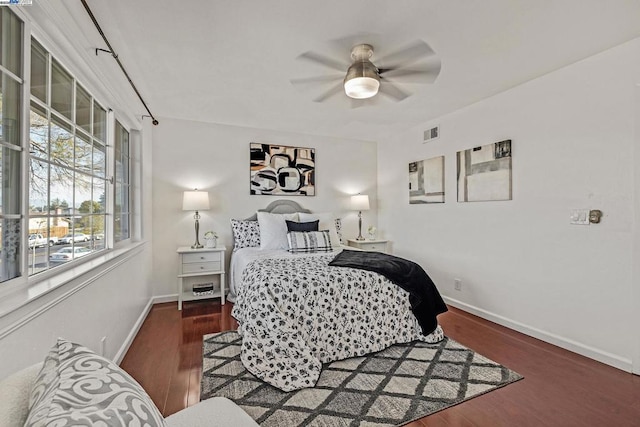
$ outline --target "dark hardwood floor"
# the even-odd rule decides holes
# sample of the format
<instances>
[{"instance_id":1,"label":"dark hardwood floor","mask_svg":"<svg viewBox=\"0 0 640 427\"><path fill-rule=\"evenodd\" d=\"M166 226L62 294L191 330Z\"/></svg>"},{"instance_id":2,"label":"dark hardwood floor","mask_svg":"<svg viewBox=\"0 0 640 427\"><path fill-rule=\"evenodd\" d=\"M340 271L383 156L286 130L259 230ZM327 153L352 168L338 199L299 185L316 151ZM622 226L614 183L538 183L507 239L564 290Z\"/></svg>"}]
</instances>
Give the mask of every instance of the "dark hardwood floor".
<instances>
[{"instance_id":1,"label":"dark hardwood floor","mask_svg":"<svg viewBox=\"0 0 640 427\"><path fill-rule=\"evenodd\" d=\"M449 312L439 316L439 320L447 336L516 371L525 377L525 379L409 424L412 427L437 426L486 427L507 426L640 426L640 377L616 369L511 330L451 307ZM162 413L167 416L199 401L202 366L202 336L209 333L233 329L238 325L230 315L232 304L221 305L215 300L186 303L183 312L178 312L176 303L157 304L153 307L121 364L148 392Z\"/></svg>"}]
</instances>

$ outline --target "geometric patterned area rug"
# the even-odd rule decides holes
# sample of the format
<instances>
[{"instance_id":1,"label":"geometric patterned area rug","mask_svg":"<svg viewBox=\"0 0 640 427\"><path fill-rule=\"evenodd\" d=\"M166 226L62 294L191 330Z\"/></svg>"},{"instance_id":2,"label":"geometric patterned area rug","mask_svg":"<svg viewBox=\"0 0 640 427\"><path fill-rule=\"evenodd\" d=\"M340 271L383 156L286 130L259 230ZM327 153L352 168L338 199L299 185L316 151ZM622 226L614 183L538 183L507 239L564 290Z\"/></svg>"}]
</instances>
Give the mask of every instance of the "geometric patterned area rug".
<instances>
[{"instance_id":1,"label":"geometric patterned area rug","mask_svg":"<svg viewBox=\"0 0 640 427\"><path fill-rule=\"evenodd\" d=\"M201 386L201 400L217 396L227 397L240 406L261 426L293 427L298 426L399 426L519 380L522 376L484 357L448 338L436 344L429 344L419 341L395 345L376 353L326 364L315 387L289 392L284 392L258 379L245 369L240 359L241 337L234 331L205 335L203 343L203 376Z\"/></svg>"}]
</instances>

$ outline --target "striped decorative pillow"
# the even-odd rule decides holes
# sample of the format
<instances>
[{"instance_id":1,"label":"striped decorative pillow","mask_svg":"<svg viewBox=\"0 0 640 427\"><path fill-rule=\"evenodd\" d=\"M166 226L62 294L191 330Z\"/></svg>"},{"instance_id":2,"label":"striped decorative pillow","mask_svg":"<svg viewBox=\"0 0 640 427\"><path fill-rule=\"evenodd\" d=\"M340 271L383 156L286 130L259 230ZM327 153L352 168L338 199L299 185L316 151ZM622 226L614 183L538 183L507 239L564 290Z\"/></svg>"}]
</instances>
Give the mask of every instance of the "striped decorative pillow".
<instances>
[{"instance_id":1,"label":"striped decorative pillow","mask_svg":"<svg viewBox=\"0 0 640 427\"><path fill-rule=\"evenodd\" d=\"M289 247L288 251L294 253L326 252L332 251L332 246L330 237L330 233L327 229L322 231L314 231L302 232L294 231L288 232L287 236Z\"/></svg>"}]
</instances>

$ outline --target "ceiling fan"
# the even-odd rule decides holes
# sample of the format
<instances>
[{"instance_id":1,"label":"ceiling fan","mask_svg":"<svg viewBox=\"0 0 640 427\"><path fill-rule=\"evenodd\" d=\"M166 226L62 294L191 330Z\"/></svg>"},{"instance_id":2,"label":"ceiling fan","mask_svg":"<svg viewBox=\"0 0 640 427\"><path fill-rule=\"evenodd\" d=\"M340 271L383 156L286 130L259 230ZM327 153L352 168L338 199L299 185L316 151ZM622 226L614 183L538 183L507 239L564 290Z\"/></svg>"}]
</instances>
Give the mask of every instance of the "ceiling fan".
<instances>
[{"instance_id":1,"label":"ceiling fan","mask_svg":"<svg viewBox=\"0 0 640 427\"><path fill-rule=\"evenodd\" d=\"M441 67L441 62L429 45L423 41L419 40L406 47L377 59L373 63L374 47L369 43L357 43L351 47L351 62L347 62L343 59L334 59L327 56L310 51L302 54L297 58L317 63L342 73L304 78L292 79L291 83L297 86L336 82L329 89L314 99L314 102L322 102L341 93L354 100L367 100L380 93L396 101L400 101L411 95L397 85L414 84L426 84L433 83L439 75Z\"/></svg>"}]
</instances>

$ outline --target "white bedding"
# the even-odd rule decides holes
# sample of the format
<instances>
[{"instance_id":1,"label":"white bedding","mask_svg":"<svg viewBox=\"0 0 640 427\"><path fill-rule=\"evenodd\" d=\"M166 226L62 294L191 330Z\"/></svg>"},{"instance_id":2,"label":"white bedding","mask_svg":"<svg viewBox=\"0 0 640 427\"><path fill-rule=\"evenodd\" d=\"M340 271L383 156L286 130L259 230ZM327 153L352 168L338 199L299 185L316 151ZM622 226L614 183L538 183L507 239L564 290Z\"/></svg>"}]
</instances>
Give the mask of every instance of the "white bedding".
<instances>
[{"instance_id":1,"label":"white bedding","mask_svg":"<svg viewBox=\"0 0 640 427\"><path fill-rule=\"evenodd\" d=\"M285 251L261 250L253 247L237 250L232 259L231 276L231 291L236 301L232 314L238 321L243 338L241 360L250 372L268 383L285 391L314 386L324 363L379 351L393 344L418 340L437 342L445 336L439 326L431 334L424 336L418 323L410 308L408 293L377 273L358 269L327 266L337 252L305 254L291 254Z\"/></svg>"}]
</instances>

